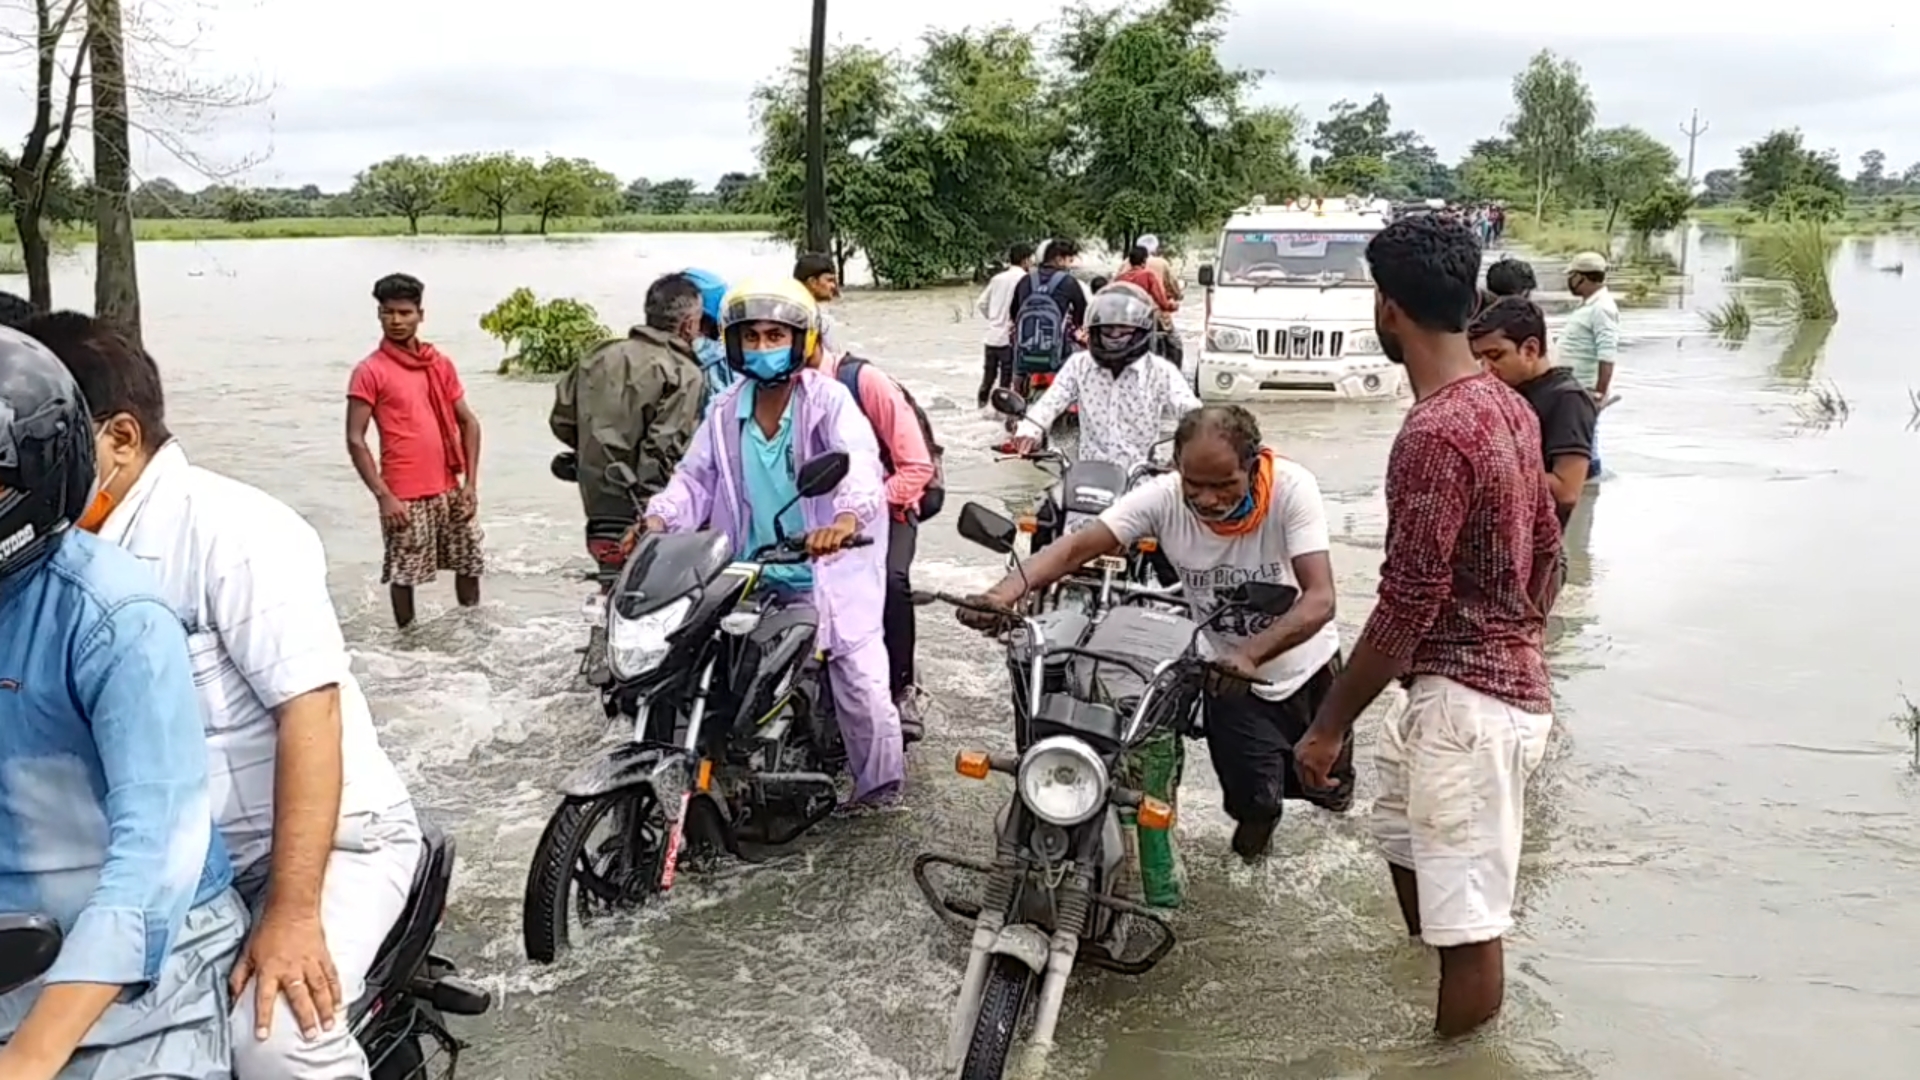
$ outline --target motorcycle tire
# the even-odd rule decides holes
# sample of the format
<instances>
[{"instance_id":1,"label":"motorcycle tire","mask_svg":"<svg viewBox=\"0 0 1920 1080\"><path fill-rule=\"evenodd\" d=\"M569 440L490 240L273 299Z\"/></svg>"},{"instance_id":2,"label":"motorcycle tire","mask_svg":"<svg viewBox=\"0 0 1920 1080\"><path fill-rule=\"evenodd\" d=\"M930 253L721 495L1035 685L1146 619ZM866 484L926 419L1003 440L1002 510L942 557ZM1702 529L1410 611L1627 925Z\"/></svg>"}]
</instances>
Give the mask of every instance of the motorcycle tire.
<instances>
[{"instance_id":1,"label":"motorcycle tire","mask_svg":"<svg viewBox=\"0 0 1920 1080\"><path fill-rule=\"evenodd\" d=\"M587 800L569 800L556 809L534 850L523 899L523 946L530 962L551 963L570 946L569 911L574 907L579 880L588 856L587 844L597 824L627 801L635 804L634 820L653 820L661 809L651 790L645 787L614 792ZM651 870L649 882L629 895L606 896L604 887L593 889L596 898L614 903L633 903L645 900L658 890L660 852L651 852L646 860Z\"/></svg>"},{"instance_id":2,"label":"motorcycle tire","mask_svg":"<svg viewBox=\"0 0 1920 1080\"><path fill-rule=\"evenodd\" d=\"M1002 1080L1014 1040L1036 978L1032 969L1013 956L995 955L991 960L960 1080Z\"/></svg>"}]
</instances>

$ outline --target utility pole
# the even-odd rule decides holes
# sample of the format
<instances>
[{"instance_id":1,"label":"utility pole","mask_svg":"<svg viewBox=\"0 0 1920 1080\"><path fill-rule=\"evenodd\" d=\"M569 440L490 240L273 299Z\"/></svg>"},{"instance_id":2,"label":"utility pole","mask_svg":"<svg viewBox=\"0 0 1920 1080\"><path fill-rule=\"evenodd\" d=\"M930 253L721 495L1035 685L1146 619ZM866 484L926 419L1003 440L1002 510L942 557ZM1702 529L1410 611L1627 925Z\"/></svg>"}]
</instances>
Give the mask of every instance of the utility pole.
<instances>
[{"instance_id":1,"label":"utility pole","mask_svg":"<svg viewBox=\"0 0 1920 1080\"><path fill-rule=\"evenodd\" d=\"M805 196L806 247L811 252L830 253L831 240L826 197L823 88L826 35L827 0L814 0L812 7L812 23L806 106L805 151L806 157Z\"/></svg>"},{"instance_id":2,"label":"utility pole","mask_svg":"<svg viewBox=\"0 0 1920 1080\"><path fill-rule=\"evenodd\" d=\"M1697 108L1692 111L1690 124L1680 127L1680 132L1689 138L1687 158L1686 175L1687 192L1691 195L1695 177L1696 151L1698 138L1709 130L1710 124L1700 122Z\"/></svg>"}]
</instances>

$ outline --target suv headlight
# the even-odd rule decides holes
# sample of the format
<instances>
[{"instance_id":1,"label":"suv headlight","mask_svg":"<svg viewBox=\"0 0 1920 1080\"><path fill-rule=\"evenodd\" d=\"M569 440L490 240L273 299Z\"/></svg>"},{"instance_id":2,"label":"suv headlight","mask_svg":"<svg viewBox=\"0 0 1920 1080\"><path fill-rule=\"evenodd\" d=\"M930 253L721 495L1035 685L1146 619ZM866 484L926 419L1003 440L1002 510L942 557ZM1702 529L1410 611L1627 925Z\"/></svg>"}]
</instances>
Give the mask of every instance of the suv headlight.
<instances>
[{"instance_id":1,"label":"suv headlight","mask_svg":"<svg viewBox=\"0 0 1920 1080\"><path fill-rule=\"evenodd\" d=\"M617 602L608 604L607 642L609 670L618 678L631 679L647 672L657 665L669 650L668 636L680 626L692 609L692 597L684 597L656 610L633 619L624 618L619 614Z\"/></svg>"},{"instance_id":2,"label":"suv headlight","mask_svg":"<svg viewBox=\"0 0 1920 1080\"><path fill-rule=\"evenodd\" d=\"M1348 354L1360 354L1375 355L1383 353L1377 333L1370 331L1356 331L1348 334L1345 340L1344 352Z\"/></svg>"},{"instance_id":3,"label":"suv headlight","mask_svg":"<svg viewBox=\"0 0 1920 1080\"><path fill-rule=\"evenodd\" d=\"M1063 828L1073 826L1092 818L1106 802L1109 785L1108 773L1100 757L1082 740L1069 736L1055 736L1038 741L1026 751L1017 769L1017 784L1022 800L1033 813L1044 821Z\"/></svg>"},{"instance_id":4,"label":"suv headlight","mask_svg":"<svg viewBox=\"0 0 1920 1080\"><path fill-rule=\"evenodd\" d=\"M1207 344L1212 351L1235 353L1248 353L1253 351L1253 334L1247 330L1229 326L1212 326L1207 329Z\"/></svg>"}]
</instances>

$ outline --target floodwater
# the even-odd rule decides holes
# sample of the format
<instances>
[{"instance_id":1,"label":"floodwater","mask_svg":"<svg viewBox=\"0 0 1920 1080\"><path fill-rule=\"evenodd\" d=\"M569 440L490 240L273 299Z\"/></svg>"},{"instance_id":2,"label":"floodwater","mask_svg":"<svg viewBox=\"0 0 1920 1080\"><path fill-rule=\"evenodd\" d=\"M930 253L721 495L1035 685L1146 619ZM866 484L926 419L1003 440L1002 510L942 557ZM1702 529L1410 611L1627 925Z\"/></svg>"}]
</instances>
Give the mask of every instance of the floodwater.
<instances>
[{"instance_id":1,"label":"floodwater","mask_svg":"<svg viewBox=\"0 0 1920 1080\"><path fill-rule=\"evenodd\" d=\"M1573 527L1574 580L1556 620L1559 734L1534 792L1520 926L1510 941L1509 1005L1498 1029L1454 1048L1428 1039L1434 962L1403 937L1361 815L1291 812L1271 862L1250 871L1233 860L1203 751L1192 755L1179 831L1192 880L1178 947L1160 968L1138 980L1090 973L1072 990L1049 1075L1077 1080L1452 1078L1472 1080L1910 1077L1920 1049L1920 827L1920 795L1893 712L1905 680L1920 679L1920 583L1908 545L1920 531L1906 346L1920 329L1920 284L1883 268L1920 256L1911 240L1850 244L1835 263L1841 321L1824 342L1760 328L1739 350L1714 342L1693 313L1724 297L1732 241L1695 238L1692 291L1663 310L1634 310L1602 443L1610 473ZM679 235L535 239L310 240L144 246L141 270L150 341L168 379L172 423L195 459L276 492L324 534L357 663L413 791L461 845L449 946L497 998L495 1014L459 1028L473 1042L462 1075L490 1080L900 1080L935 1076L962 943L924 907L906 872L913 854L940 845L982 850L1005 782L972 783L951 773L956 748L1010 743L1002 665L941 615L924 615L922 675L937 704L912 763L910 813L827 825L776 863L688 880L666 906L608 926L550 969L521 959L517 914L527 861L552 802L549 787L603 735L595 702L572 688L583 558L576 495L547 475L549 387L492 375L499 353L475 318L516 286L589 300L616 326L633 319L652 275L696 263L728 274L784 272L788 254L751 238ZM349 466L341 437L343 385L376 334L369 284L394 269L428 281L428 333L459 360L485 433L482 511L493 565L480 610L453 609L450 585L424 591L423 625L397 634L379 595L375 508ZM967 292L848 296L837 314L931 407L948 451L954 499L1021 500L1041 485L1033 469L989 460L995 425L972 410L980 341ZM1316 470L1331 502L1343 626L1350 642L1370 605L1385 524L1379 478L1403 406L1303 406L1261 410L1269 440ZM944 588L987 583L995 560L957 540L948 513L922 539L920 580ZM1809 384L1836 389L1851 406L1844 422L1820 427ZM57 297L82 300L91 287L80 263L62 267Z\"/></svg>"}]
</instances>

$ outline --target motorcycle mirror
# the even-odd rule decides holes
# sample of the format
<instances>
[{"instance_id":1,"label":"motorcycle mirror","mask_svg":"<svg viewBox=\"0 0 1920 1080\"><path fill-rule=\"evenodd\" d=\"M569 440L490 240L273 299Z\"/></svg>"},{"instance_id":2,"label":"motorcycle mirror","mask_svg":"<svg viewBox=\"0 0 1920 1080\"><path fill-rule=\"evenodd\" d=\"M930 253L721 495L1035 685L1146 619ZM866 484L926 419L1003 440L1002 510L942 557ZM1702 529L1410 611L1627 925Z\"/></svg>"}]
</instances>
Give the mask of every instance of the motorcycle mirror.
<instances>
[{"instance_id":1,"label":"motorcycle mirror","mask_svg":"<svg viewBox=\"0 0 1920 1080\"><path fill-rule=\"evenodd\" d=\"M1020 396L1005 388L996 388L991 392L990 401L993 408L999 414L1014 417L1023 417L1027 410L1027 403Z\"/></svg>"},{"instance_id":2,"label":"motorcycle mirror","mask_svg":"<svg viewBox=\"0 0 1920 1080\"><path fill-rule=\"evenodd\" d=\"M998 554L1009 554L1013 552L1018 531L1015 522L974 502L968 502L962 508L957 525L957 530L963 538Z\"/></svg>"},{"instance_id":3,"label":"motorcycle mirror","mask_svg":"<svg viewBox=\"0 0 1920 1080\"><path fill-rule=\"evenodd\" d=\"M629 492L633 492L639 485L638 479L631 467L624 462L615 461L606 468L606 478Z\"/></svg>"},{"instance_id":4,"label":"motorcycle mirror","mask_svg":"<svg viewBox=\"0 0 1920 1080\"><path fill-rule=\"evenodd\" d=\"M1204 288L1212 288L1215 284L1215 271L1212 265L1203 265L1198 268L1197 281Z\"/></svg>"},{"instance_id":5,"label":"motorcycle mirror","mask_svg":"<svg viewBox=\"0 0 1920 1080\"><path fill-rule=\"evenodd\" d=\"M1300 592L1296 586L1273 582L1249 581L1235 586L1227 592L1226 603L1247 608L1269 616L1279 616L1289 610L1298 599Z\"/></svg>"},{"instance_id":6,"label":"motorcycle mirror","mask_svg":"<svg viewBox=\"0 0 1920 1080\"><path fill-rule=\"evenodd\" d=\"M568 483L578 483L578 455L573 451L563 451L558 453L551 459L550 468L551 473L555 479Z\"/></svg>"},{"instance_id":7,"label":"motorcycle mirror","mask_svg":"<svg viewBox=\"0 0 1920 1080\"><path fill-rule=\"evenodd\" d=\"M850 456L847 452L835 450L807 459L797 471L796 487L801 497L812 498L823 496L831 492L844 480L850 469Z\"/></svg>"},{"instance_id":8,"label":"motorcycle mirror","mask_svg":"<svg viewBox=\"0 0 1920 1080\"><path fill-rule=\"evenodd\" d=\"M58 958L62 942L62 933L57 923L44 915L19 913L0 914L0 993L8 993L44 975Z\"/></svg>"}]
</instances>

